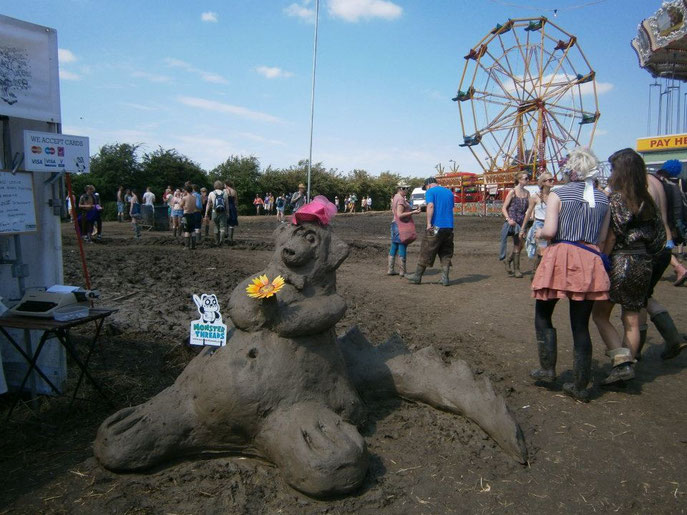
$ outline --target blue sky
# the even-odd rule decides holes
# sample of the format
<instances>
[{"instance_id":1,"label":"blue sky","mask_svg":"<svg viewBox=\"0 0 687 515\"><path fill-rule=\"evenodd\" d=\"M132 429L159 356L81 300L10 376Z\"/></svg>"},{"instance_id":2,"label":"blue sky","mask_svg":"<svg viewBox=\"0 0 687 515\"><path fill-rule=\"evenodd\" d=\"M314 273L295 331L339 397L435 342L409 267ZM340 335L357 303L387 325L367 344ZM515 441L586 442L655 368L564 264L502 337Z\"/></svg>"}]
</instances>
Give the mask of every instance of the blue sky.
<instances>
[{"instance_id":1,"label":"blue sky","mask_svg":"<svg viewBox=\"0 0 687 515\"><path fill-rule=\"evenodd\" d=\"M92 154L104 143L142 143L144 150L173 147L209 170L231 155L255 155L263 166L287 167L308 156L314 0L230 0L220 1L138 0L63 0L20 2L2 1L1 14L57 29L59 42L63 133L90 136ZM465 62L463 56L498 23L514 18L545 16L575 36L596 74L601 115L593 147L601 159L647 135L648 84L653 80L639 65L630 44L640 22L660 8L659 0L610 0L594 3L590 0L473 0L321 0L313 150L313 161L344 172L363 168L374 175L387 170L407 176L428 176L437 164L455 160L464 171L481 171L469 151L458 146L463 140L455 97Z\"/></svg>"}]
</instances>

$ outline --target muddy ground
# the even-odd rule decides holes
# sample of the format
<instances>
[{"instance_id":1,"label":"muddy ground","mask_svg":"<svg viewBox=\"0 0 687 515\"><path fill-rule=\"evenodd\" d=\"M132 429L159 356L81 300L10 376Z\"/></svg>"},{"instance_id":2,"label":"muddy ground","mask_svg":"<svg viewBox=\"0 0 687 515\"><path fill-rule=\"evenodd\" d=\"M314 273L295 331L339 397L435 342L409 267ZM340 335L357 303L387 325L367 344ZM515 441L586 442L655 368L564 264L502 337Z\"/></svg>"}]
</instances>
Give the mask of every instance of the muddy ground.
<instances>
[{"instance_id":1,"label":"muddy ground","mask_svg":"<svg viewBox=\"0 0 687 515\"><path fill-rule=\"evenodd\" d=\"M187 252L167 233L145 232L141 241L133 241L129 224L105 223L104 240L85 247L93 285L103 292L99 304L120 310L109 320L91 368L114 403L108 406L88 385L81 392L85 398L69 413L67 396L22 403L9 422L4 420L12 395L0 397L0 467L2 474L0 513L369 513L520 512L685 513L687 509L687 353L666 364L660 358L661 338L651 326L645 357L637 368L637 379L624 390L606 391L597 386L610 367L594 327L594 395L590 404L578 403L560 393L560 385L571 377L571 342L566 303L560 303L554 318L559 330L559 381L554 389L537 388L528 378L528 371L537 365L529 275L522 279L508 278L497 258L500 219L457 218L456 253L450 288L439 286L439 270L429 270L421 286L410 285L398 277L385 276L389 214L338 215L333 227L353 248L338 272L338 289L348 301L348 313L336 328L340 335L355 323L377 344L398 331L412 349L433 345L449 356L466 360L476 372L488 375L503 395L523 428L530 452L530 463L525 467L508 458L475 424L456 416L411 403L368 401L371 417L362 430L373 460L363 488L353 496L324 502L312 500L286 486L276 468L252 459L224 455L179 462L142 474L116 475L101 468L92 455L92 444L98 424L117 409L142 402L171 384L195 352L185 345L189 322L196 314L192 293L216 292L223 307L237 282L263 268L271 254L274 218L241 218L234 247L217 248L205 242L194 252ZM672 287L670 271L657 287L656 298L670 306L678 328L687 330L686 289ZM64 263L66 284L83 284L78 252L70 225L64 224ZM409 268L414 268L420 243L410 245ZM77 368L70 367L71 382Z\"/></svg>"}]
</instances>

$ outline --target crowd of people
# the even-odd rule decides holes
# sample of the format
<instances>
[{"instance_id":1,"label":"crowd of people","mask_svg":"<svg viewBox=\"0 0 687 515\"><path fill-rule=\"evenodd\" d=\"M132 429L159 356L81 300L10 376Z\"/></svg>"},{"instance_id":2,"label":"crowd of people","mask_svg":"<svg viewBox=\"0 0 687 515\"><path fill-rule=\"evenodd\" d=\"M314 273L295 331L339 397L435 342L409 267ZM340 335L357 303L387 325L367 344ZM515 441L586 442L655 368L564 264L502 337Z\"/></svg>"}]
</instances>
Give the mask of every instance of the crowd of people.
<instances>
[{"instance_id":1,"label":"crowd of people","mask_svg":"<svg viewBox=\"0 0 687 515\"><path fill-rule=\"evenodd\" d=\"M599 162L591 149L577 148L569 155L564 172L567 180L554 189L554 177L545 171L538 178L539 191L532 195L525 187L531 179L525 170L514 176L515 186L504 200L502 214L505 220L501 234L500 260L505 261L507 275L521 278L520 255L523 248L535 259L531 289L535 302L534 324L540 366L529 374L538 384L556 381L557 331L551 318L559 300L568 299L573 345L573 380L563 385L563 392L578 400L589 401L592 354L589 320L593 319L605 345L612 369L601 385L608 386L632 380L645 342L649 317L665 341L662 359L672 359L687 347L687 343L679 333L667 308L653 298L654 288L668 267L672 265L676 273L675 287L687 283L687 271L672 251L685 245L687 218L685 192L677 182L682 170L682 164L676 160L667 161L655 175L648 173L642 157L632 149L622 149L610 156L611 175L605 190L599 184ZM425 181L427 216L416 271L406 275L406 247L417 238L412 218L420 210L412 210L407 199L408 184L400 182L392 203L391 241L387 274L405 276L411 283L419 284L426 269L439 256L442 270L441 284L448 286L453 246L453 193L437 184L433 177ZM622 334L617 331L609 319L616 304L621 306ZM512 252L507 253L509 236L513 239Z\"/></svg>"}]
</instances>

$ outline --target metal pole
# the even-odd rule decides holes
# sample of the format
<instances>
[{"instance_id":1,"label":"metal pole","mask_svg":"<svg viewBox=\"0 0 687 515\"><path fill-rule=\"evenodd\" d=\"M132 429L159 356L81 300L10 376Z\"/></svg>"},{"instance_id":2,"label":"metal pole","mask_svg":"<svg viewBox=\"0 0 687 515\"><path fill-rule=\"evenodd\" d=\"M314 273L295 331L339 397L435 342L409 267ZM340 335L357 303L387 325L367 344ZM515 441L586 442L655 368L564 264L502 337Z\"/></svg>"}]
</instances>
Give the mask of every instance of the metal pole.
<instances>
[{"instance_id":1,"label":"metal pole","mask_svg":"<svg viewBox=\"0 0 687 515\"><path fill-rule=\"evenodd\" d=\"M309 154L307 173L307 185L306 202L310 202L311 188L311 180L312 148L313 136L314 114L315 85L316 71L316 63L318 34L319 12L319 0L316 0L315 17L314 45L313 52L312 84L311 93L310 131Z\"/></svg>"}]
</instances>

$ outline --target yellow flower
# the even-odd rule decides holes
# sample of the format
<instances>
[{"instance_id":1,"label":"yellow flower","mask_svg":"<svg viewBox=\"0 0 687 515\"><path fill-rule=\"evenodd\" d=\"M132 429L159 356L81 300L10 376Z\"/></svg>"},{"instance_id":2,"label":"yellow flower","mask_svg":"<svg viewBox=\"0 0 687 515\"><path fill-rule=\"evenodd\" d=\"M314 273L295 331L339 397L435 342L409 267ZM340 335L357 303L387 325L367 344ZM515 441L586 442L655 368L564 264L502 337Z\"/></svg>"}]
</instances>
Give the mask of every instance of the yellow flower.
<instances>
[{"instance_id":1,"label":"yellow flower","mask_svg":"<svg viewBox=\"0 0 687 515\"><path fill-rule=\"evenodd\" d=\"M252 279L252 284L247 286L246 291L249 297L261 299L271 297L281 290L285 283L285 282L282 276L278 276L270 283L266 275L263 275Z\"/></svg>"}]
</instances>

